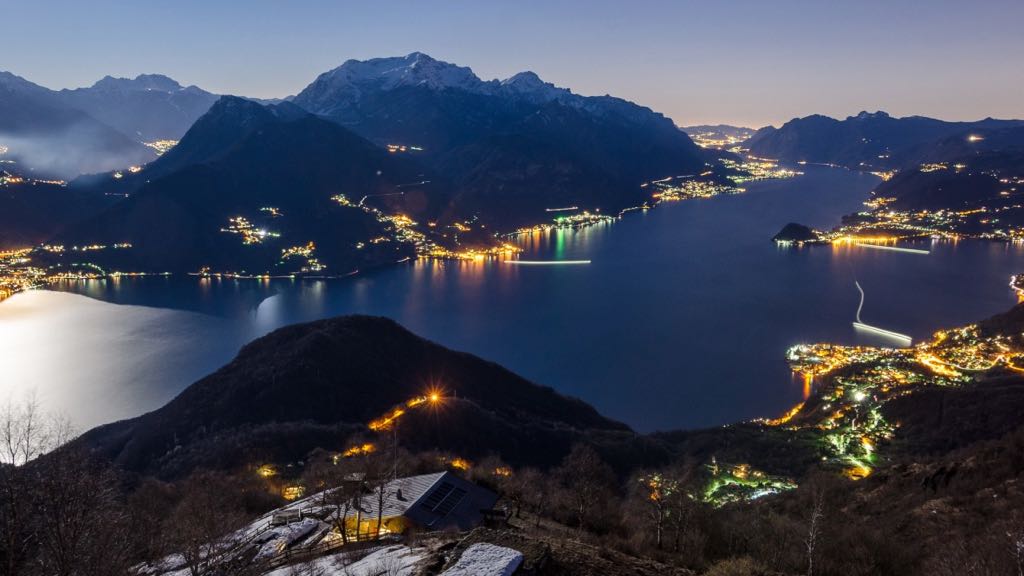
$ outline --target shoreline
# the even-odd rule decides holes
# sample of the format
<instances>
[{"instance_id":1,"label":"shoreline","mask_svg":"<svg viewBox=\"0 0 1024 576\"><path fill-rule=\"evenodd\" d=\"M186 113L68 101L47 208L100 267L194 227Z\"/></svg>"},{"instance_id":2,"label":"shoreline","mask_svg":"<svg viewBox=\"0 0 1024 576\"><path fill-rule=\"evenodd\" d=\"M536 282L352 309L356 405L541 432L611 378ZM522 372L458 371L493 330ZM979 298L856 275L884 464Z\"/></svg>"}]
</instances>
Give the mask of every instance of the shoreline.
<instances>
[{"instance_id":1,"label":"shoreline","mask_svg":"<svg viewBox=\"0 0 1024 576\"><path fill-rule=\"evenodd\" d=\"M557 217L553 223L539 223L529 227L493 234L496 240L515 240L527 235L560 230L576 230L602 224L612 224L632 212L652 210L663 203L708 199L723 195L743 194L746 190L739 183L789 179L803 173L778 167L778 162L751 157L744 163L730 166L737 174L730 185L706 178L710 172L661 178L640 184L641 189L653 187L661 191L652 194L652 201L621 209L613 216L585 209L581 213ZM117 279L123 277L174 276L243 280L341 280L361 274L365 269L357 269L342 274L332 275L293 273L276 274L221 271L174 272L113 272L102 274L73 275L65 273L54 276L43 276L41 282L5 293L0 289L0 304L7 298L23 291L46 288L49 283L59 281L74 282ZM513 255L523 251L519 246L513 247L504 242L496 246L455 251L438 246L428 247L429 251L400 259L394 262L384 262L368 266L367 271L419 260L466 261L511 261ZM564 213L579 210L579 205L567 208L545 209L552 213ZM24 254L47 249L45 245L12 251ZM756 174L747 168L763 170Z\"/></svg>"}]
</instances>

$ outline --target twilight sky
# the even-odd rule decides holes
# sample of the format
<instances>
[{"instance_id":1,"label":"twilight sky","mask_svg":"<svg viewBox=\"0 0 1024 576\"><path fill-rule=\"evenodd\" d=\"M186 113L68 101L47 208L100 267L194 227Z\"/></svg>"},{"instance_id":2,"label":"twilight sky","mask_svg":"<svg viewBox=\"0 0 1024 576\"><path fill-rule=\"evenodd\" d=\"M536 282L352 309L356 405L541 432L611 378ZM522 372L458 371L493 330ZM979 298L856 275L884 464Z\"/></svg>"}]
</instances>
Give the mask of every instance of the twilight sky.
<instances>
[{"instance_id":1,"label":"twilight sky","mask_svg":"<svg viewBox=\"0 0 1024 576\"><path fill-rule=\"evenodd\" d=\"M546 80L587 95L611 93L669 114L680 125L714 122L759 126L813 113L843 117L864 110L883 109L895 115L921 114L954 120L1024 116L1024 0L862 0L856 1L764 0L573 0L390 0L238 0L3 0L4 26L0 67L51 88L87 86L106 74L125 77L154 71L215 92L273 98L295 93L321 73L350 58L403 55L416 50L471 68L484 79L503 78L521 70L533 70Z\"/></svg>"}]
</instances>

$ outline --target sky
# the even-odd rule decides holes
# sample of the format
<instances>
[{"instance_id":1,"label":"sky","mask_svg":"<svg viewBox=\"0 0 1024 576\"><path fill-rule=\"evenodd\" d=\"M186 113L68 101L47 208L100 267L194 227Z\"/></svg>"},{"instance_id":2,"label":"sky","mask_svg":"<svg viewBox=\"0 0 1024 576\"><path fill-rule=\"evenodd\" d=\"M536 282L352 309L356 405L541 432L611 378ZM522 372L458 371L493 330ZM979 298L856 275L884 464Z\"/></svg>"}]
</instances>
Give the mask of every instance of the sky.
<instances>
[{"instance_id":1,"label":"sky","mask_svg":"<svg viewBox=\"0 0 1024 576\"><path fill-rule=\"evenodd\" d=\"M269 98L295 94L317 76L349 59L402 55L415 51L472 68L483 79L504 78L524 69L583 95L613 94L666 113L680 125L721 122L756 127L814 113L843 117L865 110L884 110L899 116L919 114L953 120L1024 116L1024 0L792 0L620 1L598 0L393 0L389 1L303 0L0 0L5 20L0 49L0 67L50 88L86 86L102 77L160 73L214 92Z\"/></svg>"}]
</instances>

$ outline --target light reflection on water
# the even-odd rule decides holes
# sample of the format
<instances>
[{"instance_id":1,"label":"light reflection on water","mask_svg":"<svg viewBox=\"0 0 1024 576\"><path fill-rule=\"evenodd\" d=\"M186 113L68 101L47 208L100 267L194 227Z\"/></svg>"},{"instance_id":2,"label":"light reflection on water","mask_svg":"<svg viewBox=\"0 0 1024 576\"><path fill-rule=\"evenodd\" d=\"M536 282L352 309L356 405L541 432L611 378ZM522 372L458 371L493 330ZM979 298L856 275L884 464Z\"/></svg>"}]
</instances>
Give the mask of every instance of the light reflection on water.
<instances>
[{"instance_id":1,"label":"light reflection on water","mask_svg":"<svg viewBox=\"0 0 1024 576\"><path fill-rule=\"evenodd\" d=\"M387 315L425 337L497 362L529 378L581 398L641 430L702 426L782 413L806 394L804 381L792 378L783 360L786 347L801 342L878 343L855 333L851 325L859 296L852 283L857 279L866 291L863 321L922 339L939 327L969 322L1008 308L1015 300L1006 283L1023 263L1021 246L984 242L934 243L930 257L851 247L780 249L768 239L790 220L824 228L857 209L877 179L849 172L808 166L805 178L750 184L748 194L674 204L632 214L617 223L576 230L537 232L520 239L527 259L592 259L591 266L526 267L490 262L414 262L339 281L249 281L166 278L96 282L62 287L95 299L51 292L23 293L0 306L0 375L4 391L35 386L50 404L69 410L83 426L130 416L159 406L193 380L228 361L243 343L282 325L347 313Z\"/></svg>"},{"instance_id":2,"label":"light reflection on water","mask_svg":"<svg viewBox=\"0 0 1024 576\"><path fill-rule=\"evenodd\" d=\"M31 393L50 411L68 415L80 428L133 415L140 411L157 407L190 382L217 368L221 358L233 354L240 336L228 320L185 311L134 306L117 306L67 293L38 291L16 295L2 304L0 315L0 401L18 400Z\"/></svg>"}]
</instances>

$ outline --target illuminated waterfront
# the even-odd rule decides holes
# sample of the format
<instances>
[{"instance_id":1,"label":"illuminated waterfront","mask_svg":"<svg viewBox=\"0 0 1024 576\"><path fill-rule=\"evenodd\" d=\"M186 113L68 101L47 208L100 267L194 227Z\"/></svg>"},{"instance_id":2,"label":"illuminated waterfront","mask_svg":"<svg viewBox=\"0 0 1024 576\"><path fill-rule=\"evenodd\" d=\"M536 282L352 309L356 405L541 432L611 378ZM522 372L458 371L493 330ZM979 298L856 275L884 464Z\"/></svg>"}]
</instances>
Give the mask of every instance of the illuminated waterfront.
<instances>
[{"instance_id":1,"label":"illuminated waterfront","mask_svg":"<svg viewBox=\"0 0 1024 576\"><path fill-rule=\"evenodd\" d=\"M778 247L769 240L790 219L823 229L859 207L878 178L808 165L800 178L744 183L747 193L674 202L609 223L578 229L540 231L519 238L523 261L591 260L583 266L512 266L477 260L420 261L336 281L248 280L184 277L106 280L56 286L129 308L48 292L23 293L0 305L0 363L7 368L2 377L22 389L36 382L44 399L69 390L66 409L81 411L87 423L129 416L154 407L227 360L242 343L280 325L351 312L388 315L424 336L503 364L525 376L591 402L605 413L643 430L702 426L783 413L803 398L804 380L791 375L785 352L794 344L822 342L874 345L886 342L856 333L851 324L860 297L853 283L856 278L868 293L862 320L926 341L936 329L965 324L1008 308L1017 298L1007 282L1024 261L1022 249L1006 243L922 241L905 245L931 251L930 256L867 249L845 244L805 249Z\"/></svg>"}]
</instances>

